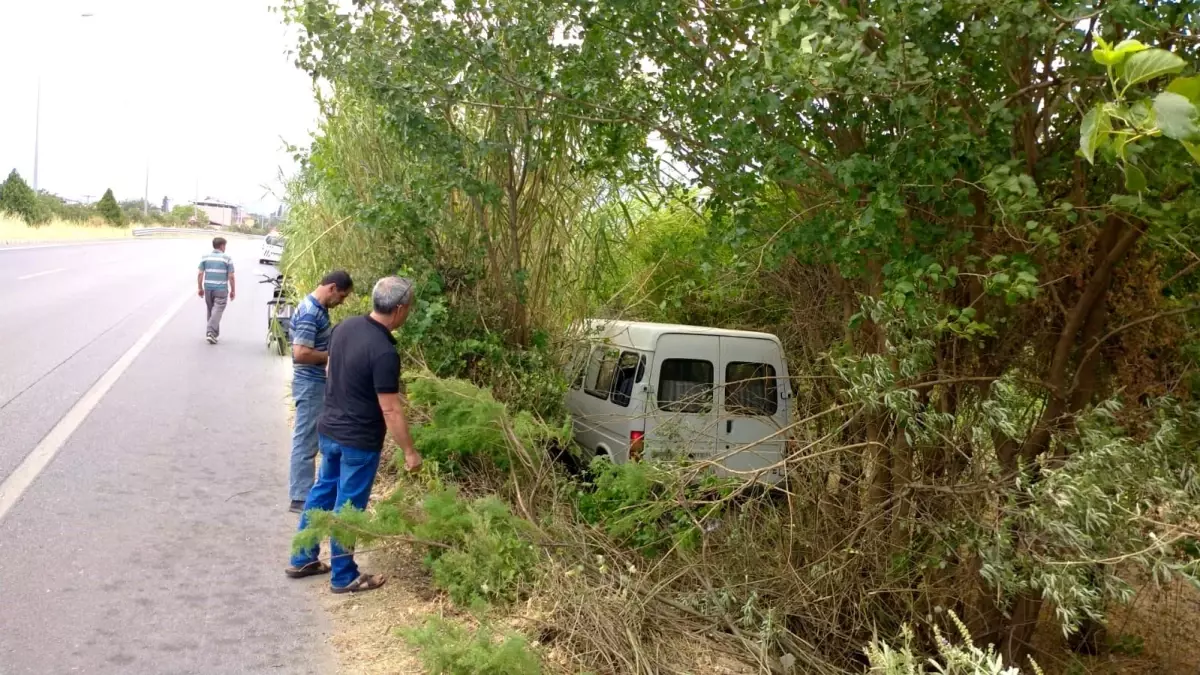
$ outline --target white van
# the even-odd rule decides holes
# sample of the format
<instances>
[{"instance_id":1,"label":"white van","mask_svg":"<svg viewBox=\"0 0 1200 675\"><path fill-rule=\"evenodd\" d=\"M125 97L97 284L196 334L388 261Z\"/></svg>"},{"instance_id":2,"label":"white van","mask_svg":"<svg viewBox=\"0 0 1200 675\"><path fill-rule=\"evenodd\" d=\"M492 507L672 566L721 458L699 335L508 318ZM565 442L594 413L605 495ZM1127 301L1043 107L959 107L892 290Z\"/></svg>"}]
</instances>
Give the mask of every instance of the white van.
<instances>
[{"instance_id":1,"label":"white van","mask_svg":"<svg viewBox=\"0 0 1200 675\"><path fill-rule=\"evenodd\" d=\"M644 458L711 460L725 469L717 472L774 484L782 478L791 392L788 373L779 339L771 334L690 326L618 321L591 320L576 329L578 341L567 376L572 383L566 398L576 441L585 448L618 463Z\"/></svg>"},{"instance_id":2,"label":"white van","mask_svg":"<svg viewBox=\"0 0 1200 675\"><path fill-rule=\"evenodd\" d=\"M285 241L283 237L273 232L265 237L259 260L260 264L278 264L281 258Z\"/></svg>"}]
</instances>

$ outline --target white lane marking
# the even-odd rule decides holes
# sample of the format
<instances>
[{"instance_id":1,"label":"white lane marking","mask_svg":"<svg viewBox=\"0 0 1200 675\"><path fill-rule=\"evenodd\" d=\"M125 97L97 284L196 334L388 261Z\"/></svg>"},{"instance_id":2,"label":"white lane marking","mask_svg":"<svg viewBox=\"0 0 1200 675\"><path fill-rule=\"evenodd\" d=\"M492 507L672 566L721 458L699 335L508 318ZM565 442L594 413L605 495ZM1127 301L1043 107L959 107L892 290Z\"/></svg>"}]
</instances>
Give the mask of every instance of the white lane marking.
<instances>
[{"instance_id":1,"label":"white lane marking","mask_svg":"<svg viewBox=\"0 0 1200 675\"><path fill-rule=\"evenodd\" d=\"M162 330L173 317L194 296L190 292L169 307L129 349L113 364L60 420L11 474L0 485L0 522L2 520L103 398L139 355Z\"/></svg>"},{"instance_id":2,"label":"white lane marking","mask_svg":"<svg viewBox=\"0 0 1200 675\"><path fill-rule=\"evenodd\" d=\"M67 268L58 268L31 274L25 275L17 278L17 280L21 281L35 278L60 272L64 271Z\"/></svg>"}]
</instances>

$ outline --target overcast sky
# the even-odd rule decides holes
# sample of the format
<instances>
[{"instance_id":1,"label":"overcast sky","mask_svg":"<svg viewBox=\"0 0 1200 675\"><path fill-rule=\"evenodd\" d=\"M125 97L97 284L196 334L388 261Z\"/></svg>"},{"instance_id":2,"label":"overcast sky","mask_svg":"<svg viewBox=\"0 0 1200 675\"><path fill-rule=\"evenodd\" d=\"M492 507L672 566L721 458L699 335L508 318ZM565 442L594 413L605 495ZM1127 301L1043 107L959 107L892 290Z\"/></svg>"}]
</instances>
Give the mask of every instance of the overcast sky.
<instances>
[{"instance_id":1,"label":"overcast sky","mask_svg":"<svg viewBox=\"0 0 1200 675\"><path fill-rule=\"evenodd\" d=\"M159 204L165 194L176 204L191 201L198 186L200 197L210 196L241 204L252 210L276 207L281 188L278 172L293 173L294 164L284 142L306 146L317 116L308 77L294 67L285 52L294 44L279 14L267 10L279 0L0 0L0 168L5 176L14 167L32 184L37 88L41 78L41 133L39 187L70 198L97 197L110 186L119 200L142 198L148 163L150 202Z\"/></svg>"}]
</instances>

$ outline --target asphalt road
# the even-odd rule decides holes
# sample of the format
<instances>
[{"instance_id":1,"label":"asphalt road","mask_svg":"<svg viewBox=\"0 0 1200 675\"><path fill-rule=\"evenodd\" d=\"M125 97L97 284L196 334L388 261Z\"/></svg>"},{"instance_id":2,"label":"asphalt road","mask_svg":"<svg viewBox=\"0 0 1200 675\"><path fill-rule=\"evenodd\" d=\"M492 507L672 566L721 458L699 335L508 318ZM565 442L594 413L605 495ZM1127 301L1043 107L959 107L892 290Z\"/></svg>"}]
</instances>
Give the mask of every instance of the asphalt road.
<instances>
[{"instance_id":1,"label":"asphalt road","mask_svg":"<svg viewBox=\"0 0 1200 675\"><path fill-rule=\"evenodd\" d=\"M196 265L209 247L204 239L0 249L0 566L0 675L79 673L333 673L337 667L326 639L330 630L318 599L329 579L289 580L282 574L296 517L287 512L287 360L266 352L265 315L270 286L255 283L257 274L274 270L257 264L258 240L232 239L228 247L237 267L240 293L225 313L219 346L204 342L204 304L195 294ZM33 477L5 513L4 491Z\"/></svg>"}]
</instances>

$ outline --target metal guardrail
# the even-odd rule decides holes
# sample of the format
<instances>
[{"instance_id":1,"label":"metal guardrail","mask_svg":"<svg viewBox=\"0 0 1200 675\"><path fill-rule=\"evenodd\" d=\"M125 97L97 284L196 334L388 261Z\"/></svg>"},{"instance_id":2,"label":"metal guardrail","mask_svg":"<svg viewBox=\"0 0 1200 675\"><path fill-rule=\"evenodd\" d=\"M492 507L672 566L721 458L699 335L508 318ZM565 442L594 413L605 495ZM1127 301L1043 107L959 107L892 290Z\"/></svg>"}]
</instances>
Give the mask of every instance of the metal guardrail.
<instances>
[{"instance_id":1,"label":"metal guardrail","mask_svg":"<svg viewBox=\"0 0 1200 675\"><path fill-rule=\"evenodd\" d=\"M210 236L223 236L227 237L231 236L253 238L262 238L262 235L252 235L236 232L199 228L150 227L152 228L139 228L131 230L134 237L145 237L157 235L161 235L178 234L182 235L186 234Z\"/></svg>"},{"instance_id":2,"label":"metal guardrail","mask_svg":"<svg viewBox=\"0 0 1200 675\"><path fill-rule=\"evenodd\" d=\"M158 234L176 234L201 233L205 230L186 228L153 227L155 228L140 228L132 230L132 235L136 237L147 236Z\"/></svg>"}]
</instances>

